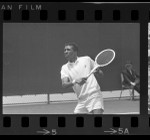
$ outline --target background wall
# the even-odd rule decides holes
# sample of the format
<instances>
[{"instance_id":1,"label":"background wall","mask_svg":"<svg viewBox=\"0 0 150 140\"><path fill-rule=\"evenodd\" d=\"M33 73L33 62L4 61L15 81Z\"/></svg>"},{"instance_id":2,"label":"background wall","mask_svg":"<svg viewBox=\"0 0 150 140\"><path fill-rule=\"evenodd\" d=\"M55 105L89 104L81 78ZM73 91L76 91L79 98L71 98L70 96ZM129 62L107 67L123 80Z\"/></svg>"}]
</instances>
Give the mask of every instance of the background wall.
<instances>
[{"instance_id":1,"label":"background wall","mask_svg":"<svg viewBox=\"0 0 150 140\"><path fill-rule=\"evenodd\" d=\"M134 64L134 68L139 72L140 68L140 56L139 52L140 48L140 28L139 24L111 23L4 23L3 26L3 95L20 95L27 94L50 93L60 93L72 91L71 88L66 90L61 87L60 71L61 67L66 61L63 54L64 46L65 42L74 42L78 44L79 48L79 56L88 55L94 59L98 52L106 48L113 48L116 52L116 58L111 64L106 67L102 69L104 73L104 76L96 77L103 91L110 90L116 90L121 88L120 79L120 73L124 64L127 60L131 60Z\"/></svg>"}]
</instances>

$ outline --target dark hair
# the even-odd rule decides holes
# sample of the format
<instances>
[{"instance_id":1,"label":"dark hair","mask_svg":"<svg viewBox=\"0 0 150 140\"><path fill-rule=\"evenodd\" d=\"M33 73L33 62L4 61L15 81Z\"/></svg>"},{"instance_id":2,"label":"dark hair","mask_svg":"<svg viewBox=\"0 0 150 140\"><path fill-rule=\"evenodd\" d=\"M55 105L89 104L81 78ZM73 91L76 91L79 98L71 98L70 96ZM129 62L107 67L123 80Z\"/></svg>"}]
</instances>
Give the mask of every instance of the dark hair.
<instances>
[{"instance_id":1,"label":"dark hair","mask_svg":"<svg viewBox=\"0 0 150 140\"><path fill-rule=\"evenodd\" d=\"M130 66L128 65L132 66L132 62L129 60L128 60L125 65L125 67Z\"/></svg>"},{"instance_id":2,"label":"dark hair","mask_svg":"<svg viewBox=\"0 0 150 140\"><path fill-rule=\"evenodd\" d=\"M77 52L78 52L78 47L76 43L72 42L73 43L66 43L65 46L72 46L73 50Z\"/></svg>"}]
</instances>

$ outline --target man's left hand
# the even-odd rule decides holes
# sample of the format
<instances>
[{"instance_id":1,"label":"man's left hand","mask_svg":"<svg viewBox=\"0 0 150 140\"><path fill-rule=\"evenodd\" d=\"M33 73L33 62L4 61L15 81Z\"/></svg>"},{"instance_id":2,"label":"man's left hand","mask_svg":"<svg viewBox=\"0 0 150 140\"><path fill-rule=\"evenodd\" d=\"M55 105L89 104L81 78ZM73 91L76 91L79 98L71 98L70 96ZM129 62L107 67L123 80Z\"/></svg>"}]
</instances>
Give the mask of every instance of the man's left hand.
<instances>
[{"instance_id":1,"label":"man's left hand","mask_svg":"<svg viewBox=\"0 0 150 140\"><path fill-rule=\"evenodd\" d=\"M87 78L79 78L81 79L77 79L76 81L77 85L78 83L81 87L85 82L86 84Z\"/></svg>"},{"instance_id":2,"label":"man's left hand","mask_svg":"<svg viewBox=\"0 0 150 140\"><path fill-rule=\"evenodd\" d=\"M95 73L101 74L104 75L103 71L99 68L98 67L95 71Z\"/></svg>"}]
</instances>

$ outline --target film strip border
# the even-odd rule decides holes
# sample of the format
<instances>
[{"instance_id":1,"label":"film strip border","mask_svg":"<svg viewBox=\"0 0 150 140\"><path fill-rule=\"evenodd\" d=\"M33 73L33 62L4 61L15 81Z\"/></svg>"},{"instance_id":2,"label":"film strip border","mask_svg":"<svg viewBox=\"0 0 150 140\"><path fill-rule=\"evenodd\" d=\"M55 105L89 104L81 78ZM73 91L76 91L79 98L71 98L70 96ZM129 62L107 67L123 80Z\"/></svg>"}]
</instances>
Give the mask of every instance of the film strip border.
<instances>
[{"instance_id":1,"label":"film strip border","mask_svg":"<svg viewBox=\"0 0 150 140\"><path fill-rule=\"evenodd\" d=\"M124 116L103 116L105 117L99 116L75 115L76 116L68 115L58 115L60 116L53 115L49 117L45 115L30 116L30 117L26 115L21 116L17 116L13 115L15 116L4 116L0 121L1 122L0 129L2 126L1 133L3 135L16 135L20 134L25 135L36 135L34 134L41 135L92 135L99 135L103 134L110 135L116 134L114 135L126 135L149 134L150 124L150 117L149 119L145 117L145 121L141 121L140 117L135 115L131 116L125 116L126 120L125 122ZM141 128L141 124L145 126ZM17 118L17 123L16 121Z\"/></svg>"},{"instance_id":2,"label":"film strip border","mask_svg":"<svg viewBox=\"0 0 150 140\"><path fill-rule=\"evenodd\" d=\"M19 22L69 22L139 22L142 17L143 19L143 17L140 11L143 10L144 12L143 7L144 9L146 5L142 4L120 4L121 5L115 4L99 4L79 3L75 2L67 3L55 3L51 2L50 4L42 3L33 4L29 3L24 4L22 3L18 4L12 3L13 4L7 3L2 3L0 9L1 7L1 16L4 22L10 22L8 21ZM148 9L148 4L147 7Z\"/></svg>"},{"instance_id":3,"label":"film strip border","mask_svg":"<svg viewBox=\"0 0 150 140\"><path fill-rule=\"evenodd\" d=\"M95 23L140 23L140 52L141 76L141 81L144 81L141 86L142 86L140 98L140 115L88 115L49 115L50 114L44 115L0 115L0 135L21 134L25 134L30 135L34 134L53 135L78 134L82 135L87 134L94 134L98 135L105 134L115 134L126 135L131 134L135 135L140 134L149 134L150 126L150 120L147 109L148 105L147 101L148 97L147 74L148 76L147 67L147 53L148 39L147 41L148 33L148 24L150 17L150 4L100 4L78 3L26 3L0 3L1 7L0 18L0 25L5 22L25 22L23 23L38 22L49 22L53 23L57 22L64 23L70 22L77 23L88 23L86 22ZM2 25L0 29L2 32ZM0 108L2 111L2 106Z\"/></svg>"}]
</instances>

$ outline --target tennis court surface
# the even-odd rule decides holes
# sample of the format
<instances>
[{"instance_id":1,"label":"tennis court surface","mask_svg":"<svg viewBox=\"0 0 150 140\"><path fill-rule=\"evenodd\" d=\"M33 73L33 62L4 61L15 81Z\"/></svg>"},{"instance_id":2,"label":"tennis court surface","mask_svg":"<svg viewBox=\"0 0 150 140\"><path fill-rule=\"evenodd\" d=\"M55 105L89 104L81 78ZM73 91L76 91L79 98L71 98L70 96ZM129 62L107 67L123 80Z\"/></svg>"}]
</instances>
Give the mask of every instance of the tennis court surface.
<instances>
[{"instance_id":1,"label":"tennis court surface","mask_svg":"<svg viewBox=\"0 0 150 140\"><path fill-rule=\"evenodd\" d=\"M3 108L3 114L73 114L74 109L77 103L76 101L70 101L72 102L66 101L64 102L53 102L49 104L40 103L38 104L32 104L20 105L22 104L14 105L4 105ZM105 109L104 114L139 114L140 103L139 98L135 98L135 100L133 101L128 98L123 98L121 99L110 99L104 100L104 105Z\"/></svg>"}]
</instances>

